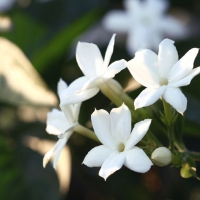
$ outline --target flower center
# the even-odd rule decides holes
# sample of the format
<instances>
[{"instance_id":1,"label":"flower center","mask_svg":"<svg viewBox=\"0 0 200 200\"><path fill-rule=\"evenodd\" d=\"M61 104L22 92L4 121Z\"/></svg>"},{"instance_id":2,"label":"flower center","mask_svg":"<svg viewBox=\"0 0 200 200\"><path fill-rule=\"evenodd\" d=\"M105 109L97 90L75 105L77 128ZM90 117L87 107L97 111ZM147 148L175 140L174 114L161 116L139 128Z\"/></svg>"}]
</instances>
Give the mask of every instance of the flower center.
<instances>
[{"instance_id":1,"label":"flower center","mask_svg":"<svg viewBox=\"0 0 200 200\"><path fill-rule=\"evenodd\" d=\"M123 152L125 148L125 145L123 143L119 143L121 144L118 144L118 150L119 152Z\"/></svg>"},{"instance_id":2,"label":"flower center","mask_svg":"<svg viewBox=\"0 0 200 200\"><path fill-rule=\"evenodd\" d=\"M161 86L169 84L168 83L168 79L166 78L161 78L159 82Z\"/></svg>"}]
</instances>

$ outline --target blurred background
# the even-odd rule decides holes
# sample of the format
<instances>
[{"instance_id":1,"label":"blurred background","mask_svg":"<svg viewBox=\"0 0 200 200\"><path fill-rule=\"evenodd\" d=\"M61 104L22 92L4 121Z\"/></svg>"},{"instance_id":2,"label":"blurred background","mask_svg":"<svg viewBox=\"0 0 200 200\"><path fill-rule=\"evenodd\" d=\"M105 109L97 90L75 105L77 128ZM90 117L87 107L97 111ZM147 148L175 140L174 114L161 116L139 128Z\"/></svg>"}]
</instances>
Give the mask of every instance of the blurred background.
<instances>
[{"instance_id":1,"label":"blurred background","mask_svg":"<svg viewBox=\"0 0 200 200\"><path fill-rule=\"evenodd\" d=\"M0 200L15 200L21 199L38 200L62 200L66 199L101 200L135 199L150 200L200 200L200 182L193 178L183 179L180 175L180 169L167 166L162 168L152 167L150 171L144 174L135 173L124 167L108 178L105 182L98 174L99 169L87 167L81 164L88 151L98 144L78 134L74 133L60 156L57 172L50 162L44 170L41 162L44 155L56 142L57 138L48 134L45 130L46 126L46 115L53 107L58 107L59 103L57 96L57 83L61 77L69 84L74 80L82 75L75 58L76 45L78 41L91 42L97 44L104 56L109 41L113 33L104 26L102 21L107 13L112 10L118 10L125 11L123 1L118 0L15 0L0 0L0 137ZM200 48L200 1L196 0L170 0L169 6L164 15L171 15L182 21L188 31L187 36L175 41L180 58L193 47ZM182 88L188 99L188 107L185 117L184 140L188 148L192 150L200 151L199 143L200 135L200 94L199 90L200 76L198 75L189 86ZM114 107L106 97L99 93L94 97L83 103L80 115L80 124L91 128L90 116L94 109L110 109ZM124 58L128 61L135 56L129 54L126 48L127 33L121 33L117 33L114 51L111 62ZM130 94L134 98L139 94L142 88L133 81L127 69L125 69L115 77ZM200 54L195 61L194 67L200 66ZM157 102L156 106L162 108L161 102ZM164 32L163 38L168 37ZM200 167L197 162L197 169ZM164 137L160 139L165 141Z\"/></svg>"}]
</instances>

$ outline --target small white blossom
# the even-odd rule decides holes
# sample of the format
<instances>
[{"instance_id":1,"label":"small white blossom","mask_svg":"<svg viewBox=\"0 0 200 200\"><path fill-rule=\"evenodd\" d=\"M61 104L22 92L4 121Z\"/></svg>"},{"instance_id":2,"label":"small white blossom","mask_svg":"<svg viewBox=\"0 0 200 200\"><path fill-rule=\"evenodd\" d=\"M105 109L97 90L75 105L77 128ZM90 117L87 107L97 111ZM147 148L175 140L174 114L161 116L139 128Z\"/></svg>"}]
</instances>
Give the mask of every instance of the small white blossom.
<instances>
[{"instance_id":1,"label":"small white blossom","mask_svg":"<svg viewBox=\"0 0 200 200\"><path fill-rule=\"evenodd\" d=\"M156 50L164 35L173 38L178 38L186 36L186 29L180 21L173 17L169 15L165 14L168 7L168 0L124 0L124 6L126 10L125 11L119 10L110 11L103 19L103 24L108 31L116 32L127 33L127 49L130 55L134 55L137 50L141 48L150 48Z\"/></svg>"},{"instance_id":2,"label":"small white blossom","mask_svg":"<svg viewBox=\"0 0 200 200\"><path fill-rule=\"evenodd\" d=\"M197 56L199 49L195 48L190 50L178 61L178 53L174 45L174 41L168 39L164 39L159 46L159 52L157 56L153 51L147 49L136 52L135 57L126 64L129 70L136 81L147 88L142 91L139 95L134 101L135 109L151 105L157 101L161 97L168 103L173 107L180 113L183 114L186 109L187 105L187 100L186 98L179 88L179 87L189 85L194 76L200 73L200 67L193 69L193 64L196 56Z\"/></svg>"},{"instance_id":3,"label":"small white blossom","mask_svg":"<svg viewBox=\"0 0 200 200\"><path fill-rule=\"evenodd\" d=\"M172 157L171 151L168 148L164 147L158 147L160 148L156 148L152 153L151 158L154 164L161 167L168 165L171 161Z\"/></svg>"},{"instance_id":4,"label":"small white blossom","mask_svg":"<svg viewBox=\"0 0 200 200\"><path fill-rule=\"evenodd\" d=\"M59 139L55 145L51 150L46 153L43 159L43 167L45 167L49 160L53 155L55 152L55 156L53 164L53 165L55 169L61 152L69 138L72 134L73 133L73 129L78 123L78 119L81 103L77 103L79 104L69 105L62 105L60 106L62 111L55 109L48 113L47 120L47 124L46 131L50 134L57 135ZM64 89L65 90L70 89L70 85L69 88L66 83L62 80L60 80L58 84L58 94L60 97ZM62 102L62 99L59 100Z\"/></svg>"},{"instance_id":5,"label":"small white blossom","mask_svg":"<svg viewBox=\"0 0 200 200\"><path fill-rule=\"evenodd\" d=\"M119 169L124 165L130 169L136 172L144 173L148 171L153 164L144 151L140 148L135 146L143 137L145 135L149 128L151 121L149 118L136 124L131 133L131 114L127 106L123 104L122 106L118 108L112 109L110 115L104 110L95 110L92 115L91 118L94 130L99 140L101 141L102 145L96 147L89 151L84 160L83 163L89 167L101 167L99 175L105 179Z\"/></svg>"},{"instance_id":6,"label":"small white blossom","mask_svg":"<svg viewBox=\"0 0 200 200\"><path fill-rule=\"evenodd\" d=\"M101 54L98 48L95 44L89 43L79 42L77 46L76 53L76 59L80 68L85 76L81 77L77 79L71 83L70 88L62 92L61 96L62 100L61 104L72 104L81 102L90 98L96 95L100 91L100 86L112 78L123 69L125 68L125 60L116 61L109 65L110 59L113 52L114 45L115 33L111 39L109 44L107 48L104 61Z\"/></svg>"}]
</instances>

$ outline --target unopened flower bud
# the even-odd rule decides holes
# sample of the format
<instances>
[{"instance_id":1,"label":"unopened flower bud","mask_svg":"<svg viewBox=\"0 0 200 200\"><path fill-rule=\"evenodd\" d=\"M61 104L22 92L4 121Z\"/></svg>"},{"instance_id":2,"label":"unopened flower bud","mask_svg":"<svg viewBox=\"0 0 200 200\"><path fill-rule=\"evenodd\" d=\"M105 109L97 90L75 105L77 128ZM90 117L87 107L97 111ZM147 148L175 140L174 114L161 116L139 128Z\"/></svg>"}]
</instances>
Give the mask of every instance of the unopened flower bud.
<instances>
[{"instance_id":1,"label":"unopened flower bud","mask_svg":"<svg viewBox=\"0 0 200 200\"><path fill-rule=\"evenodd\" d=\"M168 165L171 161L171 152L168 148L164 147L160 147L156 149L155 149L152 154L151 157L152 160L155 165L162 167Z\"/></svg>"}]
</instances>

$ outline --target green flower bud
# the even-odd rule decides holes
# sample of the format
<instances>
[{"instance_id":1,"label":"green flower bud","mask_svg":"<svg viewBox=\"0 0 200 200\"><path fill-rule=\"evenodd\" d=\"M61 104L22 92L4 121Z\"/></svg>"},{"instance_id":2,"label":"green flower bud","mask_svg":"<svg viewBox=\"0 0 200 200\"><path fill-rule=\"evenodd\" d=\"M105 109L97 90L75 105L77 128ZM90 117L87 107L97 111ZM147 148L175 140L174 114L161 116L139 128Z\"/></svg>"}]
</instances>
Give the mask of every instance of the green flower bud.
<instances>
[{"instance_id":1,"label":"green flower bud","mask_svg":"<svg viewBox=\"0 0 200 200\"><path fill-rule=\"evenodd\" d=\"M156 149L155 149L151 155L151 158L154 164L161 167L168 165L171 161L171 152L168 148L164 147L160 147Z\"/></svg>"}]
</instances>

